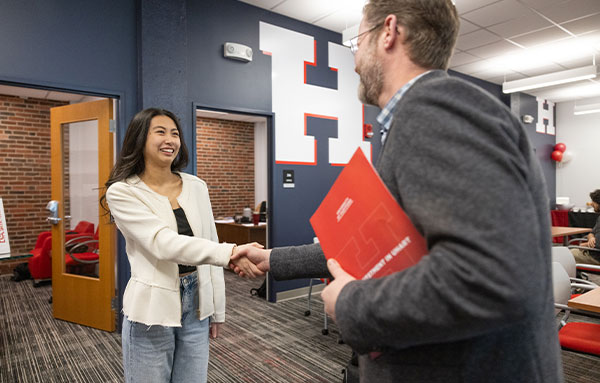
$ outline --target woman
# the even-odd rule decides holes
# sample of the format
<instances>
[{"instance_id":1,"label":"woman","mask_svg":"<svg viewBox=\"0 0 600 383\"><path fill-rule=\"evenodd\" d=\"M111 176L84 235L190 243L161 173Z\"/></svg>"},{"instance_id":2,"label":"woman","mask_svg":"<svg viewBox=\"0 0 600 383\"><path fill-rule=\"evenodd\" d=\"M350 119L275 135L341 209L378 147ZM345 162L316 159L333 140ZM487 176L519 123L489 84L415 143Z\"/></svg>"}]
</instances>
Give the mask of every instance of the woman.
<instances>
[{"instance_id":1,"label":"woman","mask_svg":"<svg viewBox=\"0 0 600 383\"><path fill-rule=\"evenodd\" d=\"M187 165L188 155L178 120L174 114L166 110L151 108L139 112L132 120L126 133L121 153L106 185L105 200L118 227L125 238L128 259L131 267L131 277L124 292L122 338L124 371L127 382L206 382L209 350L208 337L218 337L219 328L225 317L225 287L222 267L227 266L233 253L237 251L235 244L219 244L206 184L197 177L179 172ZM245 259L241 266L249 269L251 273L261 274Z\"/></svg>"}]
</instances>

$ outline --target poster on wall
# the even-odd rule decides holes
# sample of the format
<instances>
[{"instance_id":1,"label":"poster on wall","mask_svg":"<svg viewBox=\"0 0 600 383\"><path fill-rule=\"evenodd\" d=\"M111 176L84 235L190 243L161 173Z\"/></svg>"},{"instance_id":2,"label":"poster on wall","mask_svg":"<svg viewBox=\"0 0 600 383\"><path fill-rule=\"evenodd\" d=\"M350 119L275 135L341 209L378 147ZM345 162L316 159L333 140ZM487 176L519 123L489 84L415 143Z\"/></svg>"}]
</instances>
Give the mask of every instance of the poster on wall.
<instances>
[{"instance_id":1,"label":"poster on wall","mask_svg":"<svg viewBox=\"0 0 600 383\"><path fill-rule=\"evenodd\" d=\"M4 211L2 198L0 198L0 258L6 258L10 256L10 249L8 236L6 223Z\"/></svg>"}]
</instances>

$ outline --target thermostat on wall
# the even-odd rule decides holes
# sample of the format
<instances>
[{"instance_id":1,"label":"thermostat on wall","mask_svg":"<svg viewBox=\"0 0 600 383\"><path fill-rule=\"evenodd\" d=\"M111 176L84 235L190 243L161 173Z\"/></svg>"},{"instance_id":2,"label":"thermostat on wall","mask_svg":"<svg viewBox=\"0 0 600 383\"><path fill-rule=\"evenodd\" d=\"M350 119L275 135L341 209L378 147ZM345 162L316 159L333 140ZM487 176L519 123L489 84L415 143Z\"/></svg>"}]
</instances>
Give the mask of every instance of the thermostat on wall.
<instances>
[{"instance_id":1,"label":"thermostat on wall","mask_svg":"<svg viewBox=\"0 0 600 383\"><path fill-rule=\"evenodd\" d=\"M253 53L252 48L238 43L226 42L224 45L224 57L242 61L247 62L253 61L252 60Z\"/></svg>"}]
</instances>

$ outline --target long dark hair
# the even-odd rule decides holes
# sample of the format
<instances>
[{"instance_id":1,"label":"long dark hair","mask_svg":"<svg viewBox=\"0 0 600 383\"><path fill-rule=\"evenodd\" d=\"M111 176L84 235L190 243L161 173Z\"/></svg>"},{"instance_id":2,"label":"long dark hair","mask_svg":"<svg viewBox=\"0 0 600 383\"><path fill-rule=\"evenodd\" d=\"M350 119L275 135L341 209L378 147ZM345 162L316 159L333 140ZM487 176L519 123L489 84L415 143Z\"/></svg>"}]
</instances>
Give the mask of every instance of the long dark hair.
<instances>
[{"instance_id":1,"label":"long dark hair","mask_svg":"<svg viewBox=\"0 0 600 383\"><path fill-rule=\"evenodd\" d=\"M171 172L182 171L187 165L189 160L187 148L183 136L179 120L173 113L167 110L158 108L147 108L137 113L131 121L126 132L121 151L105 185L104 192L114 183L125 180L134 175L140 175L145 171L144 153L148 132L152 119L157 116L165 116L170 118L176 125L179 135L181 145L177 156L171 164ZM109 211L104 193L100 199L101 206L107 211Z\"/></svg>"}]
</instances>

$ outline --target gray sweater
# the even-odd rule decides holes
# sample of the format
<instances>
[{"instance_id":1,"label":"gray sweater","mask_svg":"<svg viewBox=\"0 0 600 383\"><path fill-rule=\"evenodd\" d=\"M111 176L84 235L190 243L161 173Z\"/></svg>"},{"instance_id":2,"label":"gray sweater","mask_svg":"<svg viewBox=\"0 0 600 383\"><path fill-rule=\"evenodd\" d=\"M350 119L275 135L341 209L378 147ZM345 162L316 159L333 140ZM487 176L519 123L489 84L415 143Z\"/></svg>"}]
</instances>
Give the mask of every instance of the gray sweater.
<instances>
[{"instance_id":1,"label":"gray sweater","mask_svg":"<svg viewBox=\"0 0 600 383\"><path fill-rule=\"evenodd\" d=\"M407 92L394 110L394 120L376 167L385 184L427 241L429 253L416 266L383 278L351 282L342 290L336 305L337 322L345 342L360 354L361 380L365 382L513 382L562 382L559 346L554 318L551 272L549 205L542 174L524 130L516 117L494 97L467 82L448 76L444 71L434 71L419 79ZM303 247L276 249L271 256L271 272L276 279L326 275L325 257L317 244ZM373 360L367 354L373 350L383 353Z\"/></svg>"}]
</instances>

